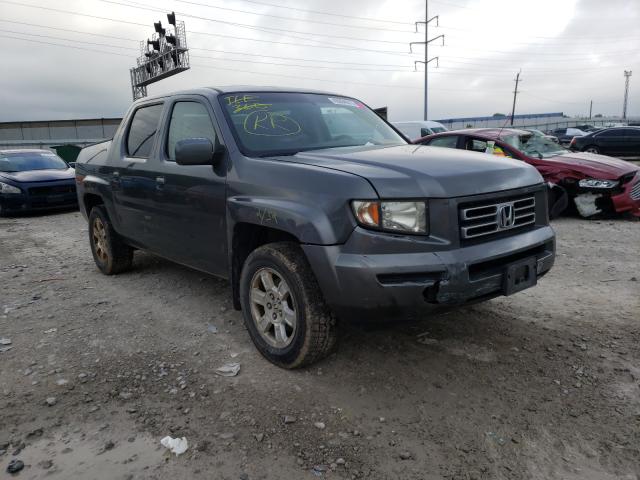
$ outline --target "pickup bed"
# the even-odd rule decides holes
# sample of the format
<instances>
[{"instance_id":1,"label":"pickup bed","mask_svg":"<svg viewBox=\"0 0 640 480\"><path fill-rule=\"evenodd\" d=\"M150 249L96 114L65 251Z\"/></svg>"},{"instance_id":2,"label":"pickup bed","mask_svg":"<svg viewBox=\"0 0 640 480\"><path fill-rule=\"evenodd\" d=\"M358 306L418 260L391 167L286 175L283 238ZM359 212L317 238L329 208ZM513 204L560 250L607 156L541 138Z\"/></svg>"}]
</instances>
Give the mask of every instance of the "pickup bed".
<instances>
[{"instance_id":1,"label":"pickup bed","mask_svg":"<svg viewBox=\"0 0 640 480\"><path fill-rule=\"evenodd\" d=\"M555 255L555 235L548 223L546 189L539 172L525 163L503 158L480 158L474 153L414 145L357 99L321 92L254 87L203 88L138 101L132 105L112 140L82 149L76 163L76 179L81 210L89 221L89 239L94 259L102 273L115 274L130 269L135 249L145 250L204 272L230 279L235 307L242 310L248 332L259 351L272 362L287 369L307 365L325 356L335 343L336 319L387 317L400 318L407 312L439 305L457 305L508 295L532 286L552 267Z\"/></svg>"}]
</instances>

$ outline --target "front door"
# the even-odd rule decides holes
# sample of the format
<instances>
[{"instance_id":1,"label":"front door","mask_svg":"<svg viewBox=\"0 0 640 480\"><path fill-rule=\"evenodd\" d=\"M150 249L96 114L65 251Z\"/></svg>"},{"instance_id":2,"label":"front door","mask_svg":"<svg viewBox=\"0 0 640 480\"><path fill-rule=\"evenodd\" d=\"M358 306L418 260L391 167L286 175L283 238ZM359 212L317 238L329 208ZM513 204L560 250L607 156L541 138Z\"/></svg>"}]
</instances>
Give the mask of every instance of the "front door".
<instances>
[{"instance_id":1,"label":"front door","mask_svg":"<svg viewBox=\"0 0 640 480\"><path fill-rule=\"evenodd\" d=\"M181 96L175 98L168 107L167 121L162 135L162 144L158 150L159 171L155 193L155 210L159 219L160 253L173 260L207 272L223 276L227 275L226 216L226 165L178 165L175 161L175 147L178 141L190 138L207 138L214 144L217 135L212 108L202 96Z\"/></svg>"}]
</instances>

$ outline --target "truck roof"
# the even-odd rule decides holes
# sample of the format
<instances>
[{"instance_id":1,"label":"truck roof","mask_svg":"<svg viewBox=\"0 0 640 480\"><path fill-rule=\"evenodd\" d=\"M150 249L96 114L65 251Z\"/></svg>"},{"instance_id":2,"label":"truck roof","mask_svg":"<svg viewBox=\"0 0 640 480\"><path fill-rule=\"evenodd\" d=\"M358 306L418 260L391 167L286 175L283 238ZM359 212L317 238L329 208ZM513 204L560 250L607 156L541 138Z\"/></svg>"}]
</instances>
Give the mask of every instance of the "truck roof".
<instances>
[{"instance_id":1,"label":"truck roof","mask_svg":"<svg viewBox=\"0 0 640 480\"><path fill-rule=\"evenodd\" d=\"M144 101L169 97L176 95L186 95L190 94L195 95L214 95L239 92L277 92L300 93L322 94L327 95L344 96L334 93L310 89L268 86L246 85L232 85L228 86L205 87L171 92L159 95L145 97L137 101Z\"/></svg>"}]
</instances>

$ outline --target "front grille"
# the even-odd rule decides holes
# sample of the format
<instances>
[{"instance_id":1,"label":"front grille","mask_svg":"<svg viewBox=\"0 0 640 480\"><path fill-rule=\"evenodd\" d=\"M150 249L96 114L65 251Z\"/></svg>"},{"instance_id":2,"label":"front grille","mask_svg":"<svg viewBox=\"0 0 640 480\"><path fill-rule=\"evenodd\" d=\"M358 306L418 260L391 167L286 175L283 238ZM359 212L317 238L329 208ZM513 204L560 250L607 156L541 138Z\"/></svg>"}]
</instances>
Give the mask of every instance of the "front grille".
<instances>
[{"instance_id":1,"label":"front grille","mask_svg":"<svg viewBox=\"0 0 640 480\"><path fill-rule=\"evenodd\" d=\"M631 189L630 193L630 197L634 200L640 200L640 181L639 179Z\"/></svg>"},{"instance_id":2,"label":"front grille","mask_svg":"<svg viewBox=\"0 0 640 480\"><path fill-rule=\"evenodd\" d=\"M462 240L467 240L490 235L531 225L535 223L535 196L527 196L518 198L499 201L493 200L471 205L467 204L460 207L460 228Z\"/></svg>"},{"instance_id":3,"label":"front grille","mask_svg":"<svg viewBox=\"0 0 640 480\"><path fill-rule=\"evenodd\" d=\"M47 186L33 187L29 188L29 194L36 196L52 195L67 194L71 194L76 192L75 185L63 185Z\"/></svg>"}]
</instances>

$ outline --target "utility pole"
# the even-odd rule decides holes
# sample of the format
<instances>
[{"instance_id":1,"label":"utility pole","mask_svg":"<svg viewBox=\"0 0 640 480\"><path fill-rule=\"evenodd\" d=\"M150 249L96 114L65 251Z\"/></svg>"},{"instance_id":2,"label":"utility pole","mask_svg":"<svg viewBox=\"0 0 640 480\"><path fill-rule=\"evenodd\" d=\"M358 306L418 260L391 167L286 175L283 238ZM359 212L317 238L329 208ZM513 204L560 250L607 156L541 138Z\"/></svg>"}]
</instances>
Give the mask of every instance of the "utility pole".
<instances>
[{"instance_id":1,"label":"utility pole","mask_svg":"<svg viewBox=\"0 0 640 480\"><path fill-rule=\"evenodd\" d=\"M627 118L628 95L630 77L632 76L632 71L624 71L625 81L625 91L624 95L623 112L622 116L623 120Z\"/></svg>"},{"instance_id":2,"label":"utility pole","mask_svg":"<svg viewBox=\"0 0 640 480\"><path fill-rule=\"evenodd\" d=\"M521 71L520 70L517 74L515 81L515 89L513 93L514 93L513 104L510 124L513 126L516 103L517 93L518 95L518 89L519 79Z\"/></svg>"},{"instance_id":3,"label":"utility pole","mask_svg":"<svg viewBox=\"0 0 640 480\"><path fill-rule=\"evenodd\" d=\"M591 120L592 118L592 114L593 100L590 101L590 102L589 119Z\"/></svg>"},{"instance_id":4,"label":"utility pole","mask_svg":"<svg viewBox=\"0 0 640 480\"><path fill-rule=\"evenodd\" d=\"M422 44L425 46L424 57L424 61L418 61L414 62L414 66L418 63L424 63L425 70L424 75L424 120L428 120L428 64L435 59L438 63L438 57L436 57L429 59L428 52L428 44L442 37L442 44L444 47L444 35L439 35L429 40L428 26L431 21L436 20L436 26L438 26L439 18L437 15L431 18L428 15L428 0L425 0L425 22L415 22L416 30L416 34L418 31L418 24L424 24L425 28L425 38L424 42L410 42L410 53L412 53L412 46L416 44Z\"/></svg>"}]
</instances>

